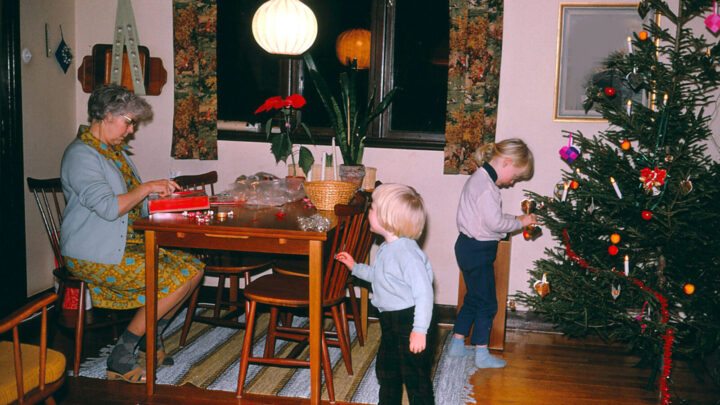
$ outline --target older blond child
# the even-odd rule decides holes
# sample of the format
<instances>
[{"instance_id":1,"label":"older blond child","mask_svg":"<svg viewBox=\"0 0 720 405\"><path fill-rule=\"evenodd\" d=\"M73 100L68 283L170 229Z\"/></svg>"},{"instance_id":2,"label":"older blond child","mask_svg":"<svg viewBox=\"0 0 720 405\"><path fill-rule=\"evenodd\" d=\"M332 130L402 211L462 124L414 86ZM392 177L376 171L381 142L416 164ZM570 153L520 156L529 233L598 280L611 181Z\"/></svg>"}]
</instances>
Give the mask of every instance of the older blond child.
<instances>
[{"instance_id":1,"label":"older blond child","mask_svg":"<svg viewBox=\"0 0 720 405\"><path fill-rule=\"evenodd\" d=\"M372 304L379 309L382 334L376 362L376 373L380 385L379 404L401 404L404 383L407 391L410 404L434 404L429 360L431 356L426 347L426 338L432 314L433 300L433 272L428 258L415 242L424 230L426 214L422 197L411 187L399 184L382 184L372 194L373 200L369 214L370 230L386 239L378 249L373 265L358 263L346 252L337 253L336 258L351 269L352 274L371 283L373 290Z\"/></svg>"},{"instance_id":2,"label":"older blond child","mask_svg":"<svg viewBox=\"0 0 720 405\"><path fill-rule=\"evenodd\" d=\"M515 216L502 212L502 203L499 187L512 187L517 181L531 179L534 168L534 161L532 153L523 141L513 137L497 143L487 143L476 151L474 157L479 166L473 175L466 181L461 194L456 219L458 229L460 233L455 245L455 251L457 262L462 272L467 291L454 326L454 337L449 350L449 355L454 356L475 355L475 365L480 368L501 368L507 365L505 361L489 354L487 349L493 319L498 307L495 289L494 264L499 240L505 237L507 233L519 230L523 227L537 222L534 214ZM475 350L464 346L464 339L472 329L471 344L475 346Z\"/></svg>"}]
</instances>

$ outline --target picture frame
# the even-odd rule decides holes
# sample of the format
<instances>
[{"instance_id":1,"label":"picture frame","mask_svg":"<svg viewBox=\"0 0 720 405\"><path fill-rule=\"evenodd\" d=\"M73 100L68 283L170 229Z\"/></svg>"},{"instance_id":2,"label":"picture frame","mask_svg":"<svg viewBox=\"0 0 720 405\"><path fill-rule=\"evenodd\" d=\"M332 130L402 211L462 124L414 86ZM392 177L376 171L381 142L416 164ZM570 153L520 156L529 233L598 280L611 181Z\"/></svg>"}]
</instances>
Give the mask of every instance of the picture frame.
<instances>
[{"instance_id":1,"label":"picture frame","mask_svg":"<svg viewBox=\"0 0 720 405\"><path fill-rule=\"evenodd\" d=\"M612 53L618 51L628 52L629 43L627 38L632 38L633 34L642 31L644 20L638 15L637 4L625 3L604 4L592 3L561 3L559 10L554 114L554 121L605 121L600 113L591 109L586 114L583 105L586 98L585 89L589 83L597 83L601 80L612 83L625 82L621 79L610 77L613 72L603 71L603 62ZM627 86L617 86L616 91L619 99L625 100L632 98L634 102L640 102L647 105L647 94L642 90L635 92Z\"/></svg>"}]
</instances>

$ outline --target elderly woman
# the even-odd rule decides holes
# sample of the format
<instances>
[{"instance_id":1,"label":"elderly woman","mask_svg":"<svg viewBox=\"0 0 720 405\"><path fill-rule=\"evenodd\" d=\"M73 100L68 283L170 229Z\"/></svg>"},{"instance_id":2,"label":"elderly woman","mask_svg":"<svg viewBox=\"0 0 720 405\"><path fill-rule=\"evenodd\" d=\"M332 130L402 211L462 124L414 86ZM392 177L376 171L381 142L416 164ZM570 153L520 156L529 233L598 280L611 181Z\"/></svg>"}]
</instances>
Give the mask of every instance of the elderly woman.
<instances>
[{"instance_id":1,"label":"elderly woman","mask_svg":"<svg viewBox=\"0 0 720 405\"><path fill-rule=\"evenodd\" d=\"M122 86L108 85L94 91L88 102L89 126L80 126L77 136L64 152L61 167L62 188L67 202L61 228L61 251L70 272L88 283L93 305L97 307L115 309L139 309L125 331L118 340L107 361L107 379L138 383L145 382L144 371L135 358L135 348L140 342L140 350L144 352L145 318L145 280L144 235L133 230L133 221L147 214L146 197L153 192L165 197L179 187L171 180L141 181L136 169L126 152L125 138L137 129L138 123L149 119L152 115L151 107L147 102ZM204 264L189 254L178 251L160 249L158 264L158 330L159 334L202 278ZM159 365L172 365L172 359L166 356L160 343L157 355Z\"/></svg>"}]
</instances>

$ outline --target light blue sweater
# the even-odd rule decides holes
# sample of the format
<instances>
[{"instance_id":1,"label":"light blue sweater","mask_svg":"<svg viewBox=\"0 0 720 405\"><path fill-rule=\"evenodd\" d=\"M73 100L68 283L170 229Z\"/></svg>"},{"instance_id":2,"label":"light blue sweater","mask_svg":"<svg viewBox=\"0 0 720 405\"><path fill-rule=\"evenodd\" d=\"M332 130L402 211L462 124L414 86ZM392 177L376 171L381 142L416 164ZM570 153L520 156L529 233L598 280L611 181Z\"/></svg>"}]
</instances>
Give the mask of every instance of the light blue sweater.
<instances>
[{"instance_id":1,"label":"light blue sweater","mask_svg":"<svg viewBox=\"0 0 720 405\"><path fill-rule=\"evenodd\" d=\"M126 242L128 214L119 216L119 202L118 195L127 193L127 187L120 170L114 162L108 160L93 148L79 139L75 139L66 149L61 162L61 183L67 203L64 211L60 234L62 255L74 258L104 264L119 264L124 254ZM129 165L138 179L137 170L126 154L122 152ZM147 216L147 203L143 201L142 215Z\"/></svg>"},{"instance_id":2,"label":"light blue sweater","mask_svg":"<svg viewBox=\"0 0 720 405\"><path fill-rule=\"evenodd\" d=\"M413 326L413 331L426 334L430 324L433 306L433 272L429 261L427 257L414 240L407 238L400 238L392 242L385 242L379 247L373 265L356 263L352 270L352 274L361 279L368 281L372 284L373 292L372 304L381 312L401 310L415 306Z\"/></svg>"}]
</instances>

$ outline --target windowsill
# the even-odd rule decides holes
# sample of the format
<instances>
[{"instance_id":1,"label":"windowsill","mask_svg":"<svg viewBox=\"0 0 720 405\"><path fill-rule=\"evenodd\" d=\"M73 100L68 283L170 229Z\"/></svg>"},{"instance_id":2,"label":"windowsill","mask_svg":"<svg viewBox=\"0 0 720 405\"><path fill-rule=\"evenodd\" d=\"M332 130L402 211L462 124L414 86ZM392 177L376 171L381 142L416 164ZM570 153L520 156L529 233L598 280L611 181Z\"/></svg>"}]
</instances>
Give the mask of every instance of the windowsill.
<instances>
[{"instance_id":1,"label":"windowsill","mask_svg":"<svg viewBox=\"0 0 720 405\"><path fill-rule=\"evenodd\" d=\"M228 121L218 120L218 140L225 141L267 142L265 132L261 124L254 124L242 121ZM365 142L366 147L374 148L403 149L414 150L443 150L445 145L445 140L437 139L437 136L429 136L424 139L418 139L416 134L414 138L404 139L400 137L386 138L367 138ZM331 133L326 130L312 128L316 145L330 145L331 141ZM296 143L309 144L313 143L303 134L299 134L295 139ZM279 128L273 128L273 133L279 133Z\"/></svg>"}]
</instances>

